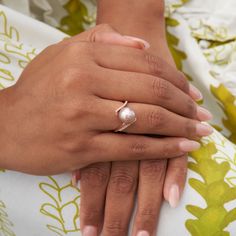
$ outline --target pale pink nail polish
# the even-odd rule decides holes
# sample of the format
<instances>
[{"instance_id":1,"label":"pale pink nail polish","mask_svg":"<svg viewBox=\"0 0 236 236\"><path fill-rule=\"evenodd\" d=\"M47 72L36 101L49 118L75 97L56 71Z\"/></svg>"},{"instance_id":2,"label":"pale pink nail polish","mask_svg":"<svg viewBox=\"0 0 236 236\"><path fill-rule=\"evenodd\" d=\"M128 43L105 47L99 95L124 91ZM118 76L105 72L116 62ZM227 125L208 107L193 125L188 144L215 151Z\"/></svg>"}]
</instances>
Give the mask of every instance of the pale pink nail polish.
<instances>
[{"instance_id":1,"label":"pale pink nail polish","mask_svg":"<svg viewBox=\"0 0 236 236\"><path fill-rule=\"evenodd\" d=\"M206 109L202 107L198 106L197 109L197 118L198 116L199 120L204 121L208 121L212 119L213 117L211 113Z\"/></svg>"},{"instance_id":2,"label":"pale pink nail polish","mask_svg":"<svg viewBox=\"0 0 236 236\"><path fill-rule=\"evenodd\" d=\"M180 194L178 185L174 184L175 185L172 185L169 191L169 203L172 208L176 208L178 206L180 198Z\"/></svg>"},{"instance_id":3,"label":"pale pink nail polish","mask_svg":"<svg viewBox=\"0 0 236 236\"><path fill-rule=\"evenodd\" d=\"M183 140L185 141L181 141L179 145L180 145L180 147L181 151L186 152L190 152L198 150L200 147L201 146L200 143L196 142L197 141L187 140Z\"/></svg>"},{"instance_id":4,"label":"pale pink nail polish","mask_svg":"<svg viewBox=\"0 0 236 236\"><path fill-rule=\"evenodd\" d=\"M146 231L139 231L137 234L137 236L149 236L150 234Z\"/></svg>"},{"instance_id":5,"label":"pale pink nail polish","mask_svg":"<svg viewBox=\"0 0 236 236\"><path fill-rule=\"evenodd\" d=\"M203 99L203 95L202 94L196 87L191 84L190 85L190 95L194 100L198 101Z\"/></svg>"},{"instance_id":6,"label":"pale pink nail polish","mask_svg":"<svg viewBox=\"0 0 236 236\"><path fill-rule=\"evenodd\" d=\"M200 123L196 125L196 131L197 135L202 136L207 136L213 133L213 128L210 126L206 124Z\"/></svg>"},{"instance_id":7,"label":"pale pink nail polish","mask_svg":"<svg viewBox=\"0 0 236 236\"><path fill-rule=\"evenodd\" d=\"M142 43L144 47L144 49L146 49L150 48L150 44L146 41L142 39L136 37L128 36L122 36L128 39L133 40L137 42Z\"/></svg>"},{"instance_id":8,"label":"pale pink nail polish","mask_svg":"<svg viewBox=\"0 0 236 236\"><path fill-rule=\"evenodd\" d=\"M98 235L97 228L93 226L85 226L82 232L82 235L85 236L97 236Z\"/></svg>"}]
</instances>

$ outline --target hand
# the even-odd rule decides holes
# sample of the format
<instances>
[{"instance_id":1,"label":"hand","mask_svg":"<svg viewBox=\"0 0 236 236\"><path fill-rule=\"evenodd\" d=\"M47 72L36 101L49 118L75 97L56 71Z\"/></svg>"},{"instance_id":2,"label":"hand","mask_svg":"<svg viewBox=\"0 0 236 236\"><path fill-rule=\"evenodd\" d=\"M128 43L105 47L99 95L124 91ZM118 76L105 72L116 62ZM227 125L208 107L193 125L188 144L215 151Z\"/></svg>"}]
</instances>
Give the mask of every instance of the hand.
<instances>
[{"instance_id":1,"label":"hand","mask_svg":"<svg viewBox=\"0 0 236 236\"><path fill-rule=\"evenodd\" d=\"M108 45L99 42L103 40L104 36L101 32L101 27L97 27L89 31L75 37L49 47L33 60L23 72L15 86L2 91L0 98L2 106L0 115L1 133L0 141L1 149L0 164L2 168L34 174L44 175L55 174L84 167L97 162L146 159L173 158L198 147L197 143L180 137L198 137L207 131L205 126L195 120L188 118L197 116L198 112L197 106L187 94L183 92L178 88L189 90L183 78L178 74L181 79L176 80L175 86L168 82L176 71L169 66L162 62L166 71L166 80L150 75L155 73L155 65L157 61L161 61L139 49L141 44L131 40L126 39L127 45L132 45L136 48L122 46ZM127 130L130 134L116 134L112 132L121 124L114 111L126 100L132 102L128 105L136 111L138 121ZM159 139L136 134L146 134L148 133L169 135L177 137ZM175 121L180 127L178 132L167 125ZM110 37L113 41L119 43L120 34ZM104 34L109 37L108 30Z\"/></svg>"},{"instance_id":2,"label":"hand","mask_svg":"<svg viewBox=\"0 0 236 236\"><path fill-rule=\"evenodd\" d=\"M156 225L156 221L161 203L164 178L165 180L166 161L145 161L140 163L140 171L139 168L139 163L134 161L130 162L124 162L102 163L94 164L86 168L81 171L81 227L83 230L83 235L96 235L103 229L103 235L127 235L128 225L133 206L135 193L138 181L138 176L140 176L139 185L139 192L138 196L139 202L138 213L136 216L134 235L136 235L138 229L148 229L149 232L154 232ZM175 168L175 164L181 164L181 159L177 159L170 167L170 170ZM105 221L103 227L104 202L105 198ZM204 120L203 114L198 112L198 118ZM197 93L193 90L192 93L193 97L197 98ZM174 76L171 78L173 83L177 82ZM183 169L186 169L186 165L180 165ZM157 70L155 73L156 76L160 75ZM174 70L176 74L180 73L176 70ZM182 158L185 164L187 160ZM163 69L161 65L159 69ZM149 126L147 122L145 126ZM145 227L142 226L146 223ZM183 172L183 177L185 176Z\"/></svg>"}]
</instances>

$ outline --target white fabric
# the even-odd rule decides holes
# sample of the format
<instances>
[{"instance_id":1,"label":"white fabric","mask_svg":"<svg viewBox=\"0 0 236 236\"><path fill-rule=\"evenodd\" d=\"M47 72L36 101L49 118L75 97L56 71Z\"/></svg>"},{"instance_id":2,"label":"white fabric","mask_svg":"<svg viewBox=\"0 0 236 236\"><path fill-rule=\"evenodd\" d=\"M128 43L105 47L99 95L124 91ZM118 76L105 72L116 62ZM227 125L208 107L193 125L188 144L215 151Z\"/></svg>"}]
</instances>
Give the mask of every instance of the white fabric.
<instances>
[{"instance_id":1,"label":"white fabric","mask_svg":"<svg viewBox=\"0 0 236 236\"><path fill-rule=\"evenodd\" d=\"M0 234L6 236L12 235L21 236L45 236L66 235L71 236L80 235L79 226L79 190L72 187L70 181L70 175L66 174L50 177L31 176L10 171L0 172ZM210 85L218 86L222 81L236 95L236 87L234 81L236 58L232 49L225 50L226 56L232 58L227 66L211 62L211 55L215 58L215 49L208 48L208 41L199 45L192 35L201 34L209 24L217 29L206 36L201 36L201 40L207 40L214 36L220 25L227 28L229 32L225 38L230 39L235 38L236 30L234 26L236 5L235 0L215 1L207 0L203 1L193 0L184 6L180 7L170 6L171 17L178 20L180 25L168 30L181 40L177 48L186 52L188 59L183 62L183 70L194 78L193 83L203 91L205 97L204 104L216 115L213 123L222 126L227 136L229 132L222 123L222 110L209 90ZM47 25L0 5L0 82L4 88L13 85L17 80L21 72L33 57L49 45L57 42L67 36L63 33ZM157 236L186 236L190 235L199 236L201 234L190 234L185 225L186 221L195 218L185 207L189 204L202 207L207 206L204 200L188 183L178 209L171 209L166 202L162 209ZM232 188L236 186L236 162L234 158L236 154L235 145L216 131L211 137L203 140L205 144L210 142L215 143L218 152L211 157L218 164L224 160L230 165L230 169L223 181ZM16 1L3 0L6 4L29 15L29 3L25 0ZM33 0L34 4L49 13L50 11L53 1ZM230 233L225 235L236 236L236 221L223 229ZM202 176L189 169L188 179L202 180ZM236 208L236 200L227 203L227 211ZM197 27L199 19L204 22L202 28ZM209 71L214 71L217 75L215 79ZM203 54L210 53L209 59ZM193 26L194 30L190 31L189 26ZM232 47L233 42L226 46ZM208 234L200 236L214 236ZM46 20L48 15L43 14ZM57 21L56 14L53 19ZM1 219L4 219L2 224Z\"/></svg>"}]
</instances>

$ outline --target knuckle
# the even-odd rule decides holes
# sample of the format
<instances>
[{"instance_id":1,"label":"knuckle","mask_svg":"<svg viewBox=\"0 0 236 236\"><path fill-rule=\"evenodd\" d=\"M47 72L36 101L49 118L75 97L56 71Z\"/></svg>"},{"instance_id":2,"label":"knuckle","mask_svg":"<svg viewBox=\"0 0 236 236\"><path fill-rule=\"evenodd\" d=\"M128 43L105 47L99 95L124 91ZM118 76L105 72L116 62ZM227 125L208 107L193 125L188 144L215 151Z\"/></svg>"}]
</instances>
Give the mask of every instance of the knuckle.
<instances>
[{"instance_id":1,"label":"knuckle","mask_svg":"<svg viewBox=\"0 0 236 236\"><path fill-rule=\"evenodd\" d=\"M178 80L180 87L184 92L189 93L189 84L184 74L180 71L178 71L179 78Z\"/></svg>"},{"instance_id":2,"label":"knuckle","mask_svg":"<svg viewBox=\"0 0 236 236\"><path fill-rule=\"evenodd\" d=\"M192 99L188 98L187 103L187 108L189 116L189 118L196 118L197 116L197 107L195 103Z\"/></svg>"},{"instance_id":3,"label":"knuckle","mask_svg":"<svg viewBox=\"0 0 236 236\"><path fill-rule=\"evenodd\" d=\"M164 159L166 159L172 157L173 157L174 154L177 154L177 147L175 147L175 145L170 144L172 143L167 142L163 144L162 149L162 155Z\"/></svg>"},{"instance_id":4,"label":"knuckle","mask_svg":"<svg viewBox=\"0 0 236 236\"><path fill-rule=\"evenodd\" d=\"M114 219L110 219L109 222L108 222L104 225L105 231L109 234L107 235L117 236L126 235L126 231L123 223L122 220Z\"/></svg>"},{"instance_id":5,"label":"knuckle","mask_svg":"<svg viewBox=\"0 0 236 236\"><path fill-rule=\"evenodd\" d=\"M78 119L78 118L81 120L86 119L91 115L93 114L93 109L91 104L88 100L75 98L71 98L70 101L66 102L65 103L61 112L63 119L67 121L74 121Z\"/></svg>"},{"instance_id":6,"label":"knuckle","mask_svg":"<svg viewBox=\"0 0 236 236\"><path fill-rule=\"evenodd\" d=\"M161 108L157 108L155 111L151 111L148 115L147 120L148 120L148 124L150 128L151 131L152 129L152 133L154 129L155 130L159 129L163 126L164 122L163 116L163 112Z\"/></svg>"},{"instance_id":7,"label":"knuckle","mask_svg":"<svg viewBox=\"0 0 236 236\"><path fill-rule=\"evenodd\" d=\"M136 184L137 181L135 177L128 173L128 170L115 170L110 179L110 188L113 192L121 194L127 194L134 191L135 190Z\"/></svg>"},{"instance_id":8,"label":"knuckle","mask_svg":"<svg viewBox=\"0 0 236 236\"><path fill-rule=\"evenodd\" d=\"M79 143L74 140L66 140L68 141L64 141L60 148L62 149L62 151L66 153L66 154L72 156L70 155L78 154L80 150L79 149Z\"/></svg>"},{"instance_id":9,"label":"knuckle","mask_svg":"<svg viewBox=\"0 0 236 236\"><path fill-rule=\"evenodd\" d=\"M168 92L169 90L169 82L159 78L155 78L153 79L152 88L154 96L158 98L159 99L163 99L163 100L165 99L166 100L170 98L170 93Z\"/></svg>"},{"instance_id":10,"label":"knuckle","mask_svg":"<svg viewBox=\"0 0 236 236\"><path fill-rule=\"evenodd\" d=\"M152 205L148 205L144 208L142 208L138 210L137 219L137 225L141 225L139 226L143 229L149 229L149 231L153 231L155 228L157 220L158 214L158 210L154 207Z\"/></svg>"},{"instance_id":11,"label":"knuckle","mask_svg":"<svg viewBox=\"0 0 236 236\"><path fill-rule=\"evenodd\" d=\"M136 141L132 142L129 148L130 150L130 156L134 156L132 157L137 158L141 156L146 156L146 155L148 151L148 145L146 141L145 143L143 139L143 143L142 141Z\"/></svg>"},{"instance_id":12,"label":"knuckle","mask_svg":"<svg viewBox=\"0 0 236 236\"><path fill-rule=\"evenodd\" d=\"M72 131L65 131L63 135L63 143L61 145L61 149L67 154L71 155L80 153L86 150L88 146L88 145L87 141L83 140L77 138L75 133ZM80 163L81 161L83 159L80 159Z\"/></svg>"},{"instance_id":13,"label":"knuckle","mask_svg":"<svg viewBox=\"0 0 236 236\"><path fill-rule=\"evenodd\" d=\"M60 77L60 87L63 94L64 94L68 91L70 96L71 94L71 92L75 87L80 88L84 85L89 84L91 76L86 68L82 68L82 66L79 68L77 64L76 64L71 63L66 65L66 68L62 68L61 70Z\"/></svg>"},{"instance_id":14,"label":"knuckle","mask_svg":"<svg viewBox=\"0 0 236 236\"><path fill-rule=\"evenodd\" d=\"M67 66L67 67L61 70L60 73L61 77L60 75L60 80L63 86L66 87L69 85L71 85L72 82L74 82L74 80L79 72L80 72L79 69L75 69L75 66L71 64L70 64L68 65Z\"/></svg>"},{"instance_id":15,"label":"knuckle","mask_svg":"<svg viewBox=\"0 0 236 236\"><path fill-rule=\"evenodd\" d=\"M73 56L77 56L82 54L82 55L86 53L91 52L91 47L94 46L90 43L86 42L81 42L79 43L72 41L71 42L67 44L65 48L64 48L66 55Z\"/></svg>"},{"instance_id":16,"label":"knuckle","mask_svg":"<svg viewBox=\"0 0 236 236\"><path fill-rule=\"evenodd\" d=\"M159 181L164 178L165 173L167 164L166 160L149 160L147 161L143 161L141 165L141 169L142 175L150 178L156 180L154 181Z\"/></svg>"},{"instance_id":17,"label":"knuckle","mask_svg":"<svg viewBox=\"0 0 236 236\"><path fill-rule=\"evenodd\" d=\"M186 137L194 137L198 136L196 134L196 127L191 120L187 120L185 123L185 133Z\"/></svg>"},{"instance_id":18,"label":"knuckle","mask_svg":"<svg viewBox=\"0 0 236 236\"><path fill-rule=\"evenodd\" d=\"M157 217L158 217L157 214L158 210L156 210L156 212L154 212L154 207L153 209L149 207L148 207L144 209L141 209L137 216L137 225L138 225L143 229L149 229L149 231L154 231L156 227ZM149 234L152 235L152 234L153 233Z\"/></svg>"},{"instance_id":19,"label":"knuckle","mask_svg":"<svg viewBox=\"0 0 236 236\"><path fill-rule=\"evenodd\" d=\"M153 205L149 204L148 204L148 205L144 207L146 208L141 208L139 211L140 218L141 217L148 217L150 221L151 219L152 221L152 219L157 217L157 212L154 206L153 208Z\"/></svg>"},{"instance_id":20,"label":"knuckle","mask_svg":"<svg viewBox=\"0 0 236 236\"><path fill-rule=\"evenodd\" d=\"M174 164L176 165L172 165L171 168L171 172L176 173L174 174L178 177L185 177L187 174L187 166L185 163L184 165L178 164Z\"/></svg>"},{"instance_id":21,"label":"knuckle","mask_svg":"<svg viewBox=\"0 0 236 236\"><path fill-rule=\"evenodd\" d=\"M95 219L99 219L99 218L101 215L101 211L98 209L95 208L97 207L93 205L92 207L81 208L81 216L82 216L84 221L88 224L94 223L94 221L98 221Z\"/></svg>"},{"instance_id":22,"label":"knuckle","mask_svg":"<svg viewBox=\"0 0 236 236\"><path fill-rule=\"evenodd\" d=\"M106 185L107 185L108 180L109 176L109 174L106 168L101 165L91 165L82 170L81 175L81 180L90 186L95 187L100 187Z\"/></svg>"},{"instance_id":23,"label":"knuckle","mask_svg":"<svg viewBox=\"0 0 236 236\"><path fill-rule=\"evenodd\" d=\"M163 69L162 60L160 58L149 53L144 52L144 57L146 62L147 62L149 69L150 73L154 75L156 75L160 77L164 76L163 75Z\"/></svg>"}]
</instances>

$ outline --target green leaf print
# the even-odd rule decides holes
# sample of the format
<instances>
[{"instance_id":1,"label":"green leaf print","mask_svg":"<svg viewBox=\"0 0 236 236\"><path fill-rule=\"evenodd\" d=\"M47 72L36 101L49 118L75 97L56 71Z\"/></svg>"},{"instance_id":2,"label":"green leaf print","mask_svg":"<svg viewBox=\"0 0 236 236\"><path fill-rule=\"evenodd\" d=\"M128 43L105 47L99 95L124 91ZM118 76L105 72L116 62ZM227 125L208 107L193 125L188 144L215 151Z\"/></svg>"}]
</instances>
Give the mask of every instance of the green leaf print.
<instances>
[{"instance_id":1,"label":"green leaf print","mask_svg":"<svg viewBox=\"0 0 236 236\"><path fill-rule=\"evenodd\" d=\"M24 69L31 60L35 57L37 53L35 48L26 49L22 43L20 41L20 35L17 29L10 25L8 21L7 16L4 12L5 11L0 11L0 38L2 46L1 45L0 60L0 90L5 88L6 87L5 82L14 82L15 80L13 73L10 68L12 62L11 59L13 57L18 59L18 64L21 69Z\"/></svg>"},{"instance_id":2,"label":"green leaf print","mask_svg":"<svg viewBox=\"0 0 236 236\"><path fill-rule=\"evenodd\" d=\"M50 182L44 182L39 184L40 189L44 194L48 196L49 201L44 203L40 208L40 212L47 217L50 218L52 223L48 224L47 227L49 230L54 232L58 235L62 236L66 235L70 233L75 233L80 231L79 224L79 206L80 190L73 187L71 183L61 186L58 183L55 178L49 176ZM72 199L64 199L64 197L68 195L66 194L67 192L71 197L72 195ZM72 216L68 218L68 212Z\"/></svg>"},{"instance_id":3,"label":"green leaf print","mask_svg":"<svg viewBox=\"0 0 236 236\"><path fill-rule=\"evenodd\" d=\"M191 178L189 181L190 186L198 192L202 197L205 200L206 206L204 209L198 206L191 205L187 205L186 208L196 219L190 219L186 221L186 227L192 236L211 236L230 235L228 231L227 232L225 228L231 223L236 220L236 209L228 210L223 206L227 203L236 200L236 188L231 186L225 182L225 178L227 174L230 170L230 166L228 162L224 162L218 163L212 158L217 152L216 146L212 141L207 144L203 144L200 150L191 153L191 157L194 159L189 164L189 168L193 171L197 173L201 176L202 180L199 180Z\"/></svg>"},{"instance_id":4,"label":"green leaf print","mask_svg":"<svg viewBox=\"0 0 236 236\"><path fill-rule=\"evenodd\" d=\"M8 214L6 212L6 208L5 204L1 201L0 202L0 236L15 236L15 234L12 230L11 227L12 229L13 224L8 218Z\"/></svg>"},{"instance_id":5,"label":"green leaf print","mask_svg":"<svg viewBox=\"0 0 236 236\"><path fill-rule=\"evenodd\" d=\"M211 86L211 91L213 95L217 98L221 105L220 107L221 107L224 112L224 113L227 118L225 120L223 117L222 121L224 125L231 133L229 137L228 137L232 142L236 144L236 105L234 104L235 100L235 98L228 90L225 86L221 84L219 87L217 87Z\"/></svg>"},{"instance_id":6,"label":"green leaf print","mask_svg":"<svg viewBox=\"0 0 236 236\"><path fill-rule=\"evenodd\" d=\"M179 24L179 22L175 19L168 17L166 19L166 24L167 28L166 32L166 36L169 48L170 51L177 67L179 70L183 71L183 61L187 59L187 55L182 51L177 48L179 44L179 39L168 31L168 27L177 27ZM187 79L191 81L192 81L192 78L188 75L185 73Z\"/></svg>"},{"instance_id":7,"label":"green leaf print","mask_svg":"<svg viewBox=\"0 0 236 236\"><path fill-rule=\"evenodd\" d=\"M83 3L79 0L70 0L63 6L66 11L67 11L68 15L63 18L62 19L60 23L61 24L59 28L62 31L72 36L82 32L85 30L85 24L91 24L94 20L95 19L90 19L89 15L88 10L84 3Z\"/></svg>"}]
</instances>

